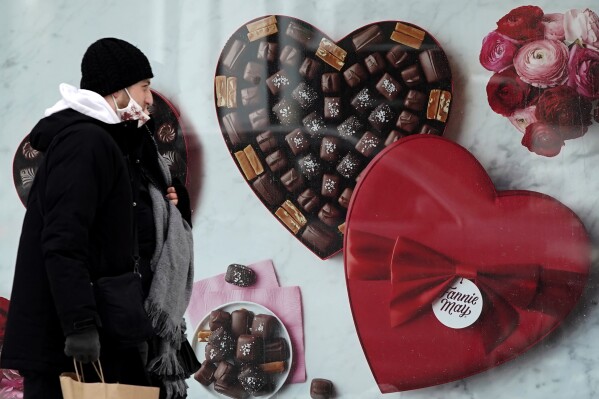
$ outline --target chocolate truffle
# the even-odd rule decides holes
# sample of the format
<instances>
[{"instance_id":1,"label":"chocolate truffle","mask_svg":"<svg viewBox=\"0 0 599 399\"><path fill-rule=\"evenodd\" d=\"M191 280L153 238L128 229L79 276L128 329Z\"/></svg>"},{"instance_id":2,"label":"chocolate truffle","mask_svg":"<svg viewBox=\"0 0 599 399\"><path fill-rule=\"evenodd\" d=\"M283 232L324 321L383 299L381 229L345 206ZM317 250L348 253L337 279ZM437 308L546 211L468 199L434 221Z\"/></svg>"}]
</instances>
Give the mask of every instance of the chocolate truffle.
<instances>
[{"instance_id":1,"label":"chocolate truffle","mask_svg":"<svg viewBox=\"0 0 599 399\"><path fill-rule=\"evenodd\" d=\"M323 176L321 190L321 194L326 197L336 198L340 190L341 180L340 176L336 174L326 173Z\"/></svg>"},{"instance_id":2,"label":"chocolate truffle","mask_svg":"<svg viewBox=\"0 0 599 399\"><path fill-rule=\"evenodd\" d=\"M402 68L410 63L411 59L407 50L406 52L404 47L400 45L396 45L386 54L386 58L392 67L398 69Z\"/></svg>"},{"instance_id":3,"label":"chocolate truffle","mask_svg":"<svg viewBox=\"0 0 599 399\"><path fill-rule=\"evenodd\" d=\"M211 331L214 331L221 327L229 328L231 323L231 317L230 313L222 310L212 310L209 316L209 327Z\"/></svg>"},{"instance_id":4,"label":"chocolate truffle","mask_svg":"<svg viewBox=\"0 0 599 399\"><path fill-rule=\"evenodd\" d=\"M244 43L236 39L229 48L226 54L223 59L222 64L224 66L228 69L232 71L235 67L238 59L241 54L246 46Z\"/></svg>"},{"instance_id":5,"label":"chocolate truffle","mask_svg":"<svg viewBox=\"0 0 599 399\"><path fill-rule=\"evenodd\" d=\"M250 334L250 329L252 322L253 317L253 313L243 308L242 309L238 309L231 312L231 332L234 337L238 337L242 335L246 335Z\"/></svg>"},{"instance_id":6,"label":"chocolate truffle","mask_svg":"<svg viewBox=\"0 0 599 399\"><path fill-rule=\"evenodd\" d=\"M345 71L343 73L344 78L348 85L348 86L352 88L360 86L364 84L368 78L368 74L365 68L359 63L356 63L351 66Z\"/></svg>"},{"instance_id":7,"label":"chocolate truffle","mask_svg":"<svg viewBox=\"0 0 599 399\"><path fill-rule=\"evenodd\" d=\"M320 204L320 200L316 193L310 188L308 188L299 195L297 199L298 204L307 212L312 212L316 210Z\"/></svg>"},{"instance_id":8,"label":"chocolate truffle","mask_svg":"<svg viewBox=\"0 0 599 399\"><path fill-rule=\"evenodd\" d=\"M363 156L368 157L372 156L379 148L381 143L381 139L370 132L366 132L358 142L355 147L357 151L363 155Z\"/></svg>"},{"instance_id":9,"label":"chocolate truffle","mask_svg":"<svg viewBox=\"0 0 599 399\"><path fill-rule=\"evenodd\" d=\"M285 172L281 177L281 182L286 189L290 192L295 192L303 188L305 184L303 176L296 170L293 168Z\"/></svg>"},{"instance_id":10,"label":"chocolate truffle","mask_svg":"<svg viewBox=\"0 0 599 399\"><path fill-rule=\"evenodd\" d=\"M401 71L402 78L408 87L412 87L417 86L422 83L423 79L420 69L417 64L412 65Z\"/></svg>"},{"instance_id":11,"label":"chocolate truffle","mask_svg":"<svg viewBox=\"0 0 599 399\"><path fill-rule=\"evenodd\" d=\"M227 327L221 326L212 332L208 338L208 343L211 344L228 355L232 354L232 352L235 346L235 340L230 331L228 325Z\"/></svg>"},{"instance_id":12,"label":"chocolate truffle","mask_svg":"<svg viewBox=\"0 0 599 399\"><path fill-rule=\"evenodd\" d=\"M322 68L322 64L314 59L308 57L304 59L304 60L299 70L300 75L306 79L311 80L317 77L320 72Z\"/></svg>"},{"instance_id":13,"label":"chocolate truffle","mask_svg":"<svg viewBox=\"0 0 599 399\"><path fill-rule=\"evenodd\" d=\"M252 363L261 362L263 357L263 337L255 334L252 335L248 334L238 336L235 357L239 361L245 363ZM255 319L258 315L253 318Z\"/></svg>"},{"instance_id":14,"label":"chocolate truffle","mask_svg":"<svg viewBox=\"0 0 599 399\"><path fill-rule=\"evenodd\" d=\"M285 140L294 155L297 155L305 152L309 149L310 145L309 137L298 128L285 136Z\"/></svg>"},{"instance_id":15,"label":"chocolate truffle","mask_svg":"<svg viewBox=\"0 0 599 399\"><path fill-rule=\"evenodd\" d=\"M226 133L232 145L236 146L242 143L245 139L245 135L243 127L241 123L239 115L235 112L225 115L222 119L222 123Z\"/></svg>"},{"instance_id":16,"label":"chocolate truffle","mask_svg":"<svg viewBox=\"0 0 599 399\"><path fill-rule=\"evenodd\" d=\"M262 133L257 136L256 140L261 151L265 153L269 153L277 147L277 141L272 132L270 130Z\"/></svg>"},{"instance_id":17,"label":"chocolate truffle","mask_svg":"<svg viewBox=\"0 0 599 399\"><path fill-rule=\"evenodd\" d=\"M273 95L277 95L281 91L290 86L291 82L287 74L284 70L280 70L272 75L266 79L266 84Z\"/></svg>"},{"instance_id":18,"label":"chocolate truffle","mask_svg":"<svg viewBox=\"0 0 599 399\"><path fill-rule=\"evenodd\" d=\"M263 200L267 203L271 205L277 205L283 201L284 197L283 193L277 186L272 176L266 173L257 178L252 184L252 186L258 193Z\"/></svg>"},{"instance_id":19,"label":"chocolate truffle","mask_svg":"<svg viewBox=\"0 0 599 399\"><path fill-rule=\"evenodd\" d=\"M371 25L353 36L352 41L356 50L356 51L360 52L365 50L369 47L380 43L384 40L383 33L378 25Z\"/></svg>"},{"instance_id":20,"label":"chocolate truffle","mask_svg":"<svg viewBox=\"0 0 599 399\"><path fill-rule=\"evenodd\" d=\"M244 80L255 85L259 84L263 77L264 68L258 63L253 61L249 61L246 65L243 76Z\"/></svg>"},{"instance_id":21,"label":"chocolate truffle","mask_svg":"<svg viewBox=\"0 0 599 399\"><path fill-rule=\"evenodd\" d=\"M285 153L279 149L268 155L265 160L271 171L275 173L284 169L287 165L287 159Z\"/></svg>"},{"instance_id":22,"label":"chocolate truffle","mask_svg":"<svg viewBox=\"0 0 599 399\"><path fill-rule=\"evenodd\" d=\"M255 86L250 86L252 87L245 88L240 91L241 101L243 105L248 107L258 105L262 101L263 95L263 90L265 89Z\"/></svg>"},{"instance_id":23,"label":"chocolate truffle","mask_svg":"<svg viewBox=\"0 0 599 399\"><path fill-rule=\"evenodd\" d=\"M314 223L310 223L303 232L301 236L304 241L314 248L318 250L323 252L327 250L334 241L336 237L333 233L321 227Z\"/></svg>"},{"instance_id":24,"label":"chocolate truffle","mask_svg":"<svg viewBox=\"0 0 599 399\"><path fill-rule=\"evenodd\" d=\"M205 359L209 361L210 362L218 362L223 360L227 358L230 354L229 352L225 352L220 348L216 345L209 343L205 345Z\"/></svg>"},{"instance_id":25,"label":"chocolate truffle","mask_svg":"<svg viewBox=\"0 0 599 399\"><path fill-rule=\"evenodd\" d=\"M283 48L279 57L280 64L287 66L294 67L300 64L301 58L301 52L296 48L290 45L283 46Z\"/></svg>"},{"instance_id":26,"label":"chocolate truffle","mask_svg":"<svg viewBox=\"0 0 599 399\"><path fill-rule=\"evenodd\" d=\"M319 219L324 223L330 226L337 226L339 223L342 216L340 210L336 207L329 203L326 203L321 209L318 214Z\"/></svg>"},{"instance_id":27,"label":"chocolate truffle","mask_svg":"<svg viewBox=\"0 0 599 399\"><path fill-rule=\"evenodd\" d=\"M404 109L401 113L395 125L402 130L409 133L413 133L420 122L419 117L414 114Z\"/></svg>"},{"instance_id":28,"label":"chocolate truffle","mask_svg":"<svg viewBox=\"0 0 599 399\"><path fill-rule=\"evenodd\" d=\"M314 378L311 382L310 389L310 397L313 399L330 399L333 394L333 385L330 380L318 378Z\"/></svg>"},{"instance_id":29,"label":"chocolate truffle","mask_svg":"<svg viewBox=\"0 0 599 399\"><path fill-rule=\"evenodd\" d=\"M352 106L358 113L363 114L371 110L376 106L377 102L373 94L369 88L365 87L356 94L351 101Z\"/></svg>"},{"instance_id":30,"label":"chocolate truffle","mask_svg":"<svg viewBox=\"0 0 599 399\"><path fill-rule=\"evenodd\" d=\"M289 347L287 342L285 338L280 337L276 337L270 340L269 340L264 343L264 362L267 363L271 362L284 361L288 359L290 355Z\"/></svg>"},{"instance_id":31,"label":"chocolate truffle","mask_svg":"<svg viewBox=\"0 0 599 399\"><path fill-rule=\"evenodd\" d=\"M327 120L338 120L341 116L342 112L341 111L341 102L340 97L324 97L324 118Z\"/></svg>"},{"instance_id":32,"label":"chocolate truffle","mask_svg":"<svg viewBox=\"0 0 599 399\"><path fill-rule=\"evenodd\" d=\"M305 48L311 41L314 36L314 32L310 29L299 24L293 21L291 21L286 29L286 33L288 36L302 44Z\"/></svg>"},{"instance_id":33,"label":"chocolate truffle","mask_svg":"<svg viewBox=\"0 0 599 399\"><path fill-rule=\"evenodd\" d=\"M218 362L216 369L214 373L214 379L216 380L220 379L223 375L228 374L236 374L237 372L236 367L232 364L227 361L222 361Z\"/></svg>"},{"instance_id":34,"label":"chocolate truffle","mask_svg":"<svg viewBox=\"0 0 599 399\"><path fill-rule=\"evenodd\" d=\"M209 386L214 380L214 374L216 367L213 363L206 359L201 365L200 369L194 374L195 380L199 382L205 386Z\"/></svg>"},{"instance_id":35,"label":"chocolate truffle","mask_svg":"<svg viewBox=\"0 0 599 399\"><path fill-rule=\"evenodd\" d=\"M238 379L237 373L229 373L225 374L215 381L214 386L214 390L218 393L234 399L244 399L248 394L243 387Z\"/></svg>"},{"instance_id":36,"label":"chocolate truffle","mask_svg":"<svg viewBox=\"0 0 599 399\"><path fill-rule=\"evenodd\" d=\"M361 164L360 158L354 152L350 152L343 158L336 168L337 172L347 179L351 179L355 177L359 172Z\"/></svg>"},{"instance_id":37,"label":"chocolate truffle","mask_svg":"<svg viewBox=\"0 0 599 399\"><path fill-rule=\"evenodd\" d=\"M325 130L326 130L326 125L324 120L322 116L316 112L313 112L303 118L302 122L305 127L309 133L313 136L317 136Z\"/></svg>"},{"instance_id":38,"label":"chocolate truffle","mask_svg":"<svg viewBox=\"0 0 599 399\"><path fill-rule=\"evenodd\" d=\"M335 72L336 73L324 73L321 78L321 86L323 94L334 94L339 92L341 88L341 81L340 74Z\"/></svg>"},{"instance_id":39,"label":"chocolate truffle","mask_svg":"<svg viewBox=\"0 0 599 399\"><path fill-rule=\"evenodd\" d=\"M418 112L423 110L427 104L427 98L426 94L416 90L409 90L405 98L404 103L404 107L414 111Z\"/></svg>"},{"instance_id":40,"label":"chocolate truffle","mask_svg":"<svg viewBox=\"0 0 599 399\"><path fill-rule=\"evenodd\" d=\"M257 365L251 364L243 365L238 376L240 382L245 391L253 395L255 393L261 390L267 383L268 379L264 372Z\"/></svg>"},{"instance_id":41,"label":"chocolate truffle","mask_svg":"<svg viewBox=\"0 0 599 399\"><path fill-rule=\"evenodd\" d=\"M426 79L428 83L435 83L442 80L449 79L451 76L449 65L446 57L443 51L438 48L430 49L424 51L419 54L419 60Z\"/></svg>"},{"instance_id":42,"label":"chocolate truffle","mask_svg":"<svg viewBox=\"0 0 599 399\"><path fill-rule=\"evenodd\" d=\"M377 52L370 55L364 59L364 62L368 71L372 75L376 75L384 71L385 67L385 63L381 54Z\"/></svg>"},{"instance_id":43,"label":"chocolate truffle","mask_svg":"<svg viewBox=\"0 0 599 399\"><path fill-rule=\"evenodd\" d=\"M322 172L322 166L318 159L312 154L309 154L299 160L298 164L301 172L307 180L311 181L319 177Z\"/></svg>"},{"instance_id":44,"label":"chocolate truffle","mask_svg":"<svg viewBox=\"0 0 599 399\"><path fill-rule=\"evenodd\" d=\"M277 320L274 316L266 314L257 314L253 319L251 330L251 334L259 336L265 340L273 338L275 334L279 329L279 325Z\"/></svg>"},{"instance_id":45,"label":"chocolate truffle","mask_svg":"<svg viewBox=\"0 0 599 399\"><path fill-rule=\"evenodd\" d=\"M333 136L326 136L321 140L320 153L320 158L328 162L332 162L336 161L339 157L340 145L340 138Z\"/></svg>"},{"instance_id":46,"label":"chocolate truffle","mask_svg":"<svg viewBox=\"0 0 599 399\"><path fill-rule=\"evenodd\" d=\"M261 108L249 114L249 118L251 126L252 126L253 130L263 131L265 129L270 125L270 121L268 112L266 108Z\"/></svg>"},{"instance_id":47,"label":"chocolate truffle","mask_svg":"<svg viewBox=\"0 0 599 399\"><path fill-rule=\"evenodd\" d=\"M382 103L373 110L369 116L368 120L371 126L375 128L377 131L382 132L386 131L388 127L392 124L395 119L396 114L387 103Z\"/></svg>"},{"instance_id":48,"label":"chocolate truffle","mask_svg":"<svg viewBox=\"0 0 599 399\"><path fill-rule=\"evenodd\" d=\"M303 81L292 91L292 98L297 101L302 109L307 110L311 108L317 102L319 97L317 91Z\"/></svg>"},{"instance_id":49,"label":"chocolate truffle","mask_svg":"<svg viewBox=\"0 0 599 399\"><path fill-rule=\"evenodd\" d=\"M239 264L230 264L227 268L225 275L225 282L241 287L246 287L250 286L254 284L256 280L256 274L252 268Z\"/></svg>"},{"instance_id":50,"label":"chocolate truffle","mask_svg":"<svg viewBox=\"0 0 599 399\"><path fill-rule=\"evenodd\" d=\"M260 42L258 47L257 58L259 60L264 60L270 62L275 61L278 47L278 43L264 42Z\"/></svg>"},{"instance_id":51,"label":"chocolate truffle","mask_svg":"<svg viewBox=\"0 0 599 399\"><path fill-rule=\"evenodd\" d=\"M361 135L364 131L364 126L359 120L359 119L352 115L343 122L337 127L339 134L342 138L349 139L353 139L357 140Z\"/></svg>"},{"instance_id":52,"label":"chocolate truffle","mask_svg":"<svg viewBox=\"0 0 599 399\"><path fill-rule=\"evenodd\" d=\"M377 91L390 101L394 100L400 94L402 90L402 86L389 74L385 73L381 79L380 79L376 85Z\"/></svg>"},{"instance_id":53,"label":"chocolate truffle","mask_svg":"<svg viewBox=\"0 0 599 399\"><path fill-rule=\"evenodd\" d=\"M297 123L300 116L300 111L297 107L297 105L288 100L284 98L276 104L273 108L274 113L282 125L291 125Z\"/></svg>"},{"instance_id":54,"label":"chocolate truffle","mask_svg":"<svg viewBox=\"0 0 599 399\"><path fill-rule=\"evenodd\" d=\"M353 193L353 189L349 187L345 188L338 200L339 204L343 207L347 209L349 205L350 200Z\"/></svg>"}]
</instances>

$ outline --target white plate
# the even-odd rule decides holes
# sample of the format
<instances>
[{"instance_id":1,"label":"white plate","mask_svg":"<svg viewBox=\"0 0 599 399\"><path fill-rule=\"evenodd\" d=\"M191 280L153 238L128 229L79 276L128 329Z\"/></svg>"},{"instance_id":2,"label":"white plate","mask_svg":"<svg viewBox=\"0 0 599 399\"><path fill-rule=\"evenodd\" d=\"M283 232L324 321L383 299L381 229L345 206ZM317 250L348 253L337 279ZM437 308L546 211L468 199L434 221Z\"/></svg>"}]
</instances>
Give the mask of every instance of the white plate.
<instances>
[{"instance_id":1,"label":"white plate","mask_svg":"<svg viewBox=\"0 0 599 399\"><path fill-rule=\"evenodd\" d=\"M293 360L293 352L290 337L285 326L276 314L267 308L257 303L246 301L235 301L217 307L211 310L199 323L195 330L192 341L192 346L200 362L205 361L205 350L206 342L198 342L198 332L201 330L209 330L209 317L211 312L215 310L222 310L231 313L232 311L244 308L254 313L254 315L261 314L266 314L274 316L280 324L279 336L284 338L287 342L289 349L289 358L286 362L286 370L282 373L274 375L275 388L271 394L259 397L266 399L271 398L275 393L279 391L287 379L290 371ZM218 393L214 389L214 382L208 386L196 382L217 398L228 398Z\"/></svg>"}]
</instances>

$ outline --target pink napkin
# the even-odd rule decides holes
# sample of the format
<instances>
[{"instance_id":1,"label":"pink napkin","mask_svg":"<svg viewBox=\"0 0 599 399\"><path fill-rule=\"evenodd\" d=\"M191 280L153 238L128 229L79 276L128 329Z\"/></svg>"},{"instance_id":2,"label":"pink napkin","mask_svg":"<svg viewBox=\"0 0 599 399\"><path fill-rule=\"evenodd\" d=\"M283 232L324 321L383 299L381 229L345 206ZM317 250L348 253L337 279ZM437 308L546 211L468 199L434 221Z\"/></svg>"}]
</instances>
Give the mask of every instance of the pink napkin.
<instances>
[{"instance_id":1,"label":"pink napkin","mask_svg":"<svg viewBox=\"0 0 599 399\"><path fill-rule=\"evenodd\" d=\"M200 321L213 309L229 302L238 301L247 301L254 302L266 307L278 316L285 326L290 336L293 350L293 363L288 382L293 383L306 381L303 329L303 321L300 288L296 286L288 287L280 287L275 273L274 266L271 260L265 260L249 265L256 273L257 281L253 286L245 288L235 286L225 282L223 273L194 283L190 303L187 310L191 328L195 329Z\"/></svg>"}]
</instances>

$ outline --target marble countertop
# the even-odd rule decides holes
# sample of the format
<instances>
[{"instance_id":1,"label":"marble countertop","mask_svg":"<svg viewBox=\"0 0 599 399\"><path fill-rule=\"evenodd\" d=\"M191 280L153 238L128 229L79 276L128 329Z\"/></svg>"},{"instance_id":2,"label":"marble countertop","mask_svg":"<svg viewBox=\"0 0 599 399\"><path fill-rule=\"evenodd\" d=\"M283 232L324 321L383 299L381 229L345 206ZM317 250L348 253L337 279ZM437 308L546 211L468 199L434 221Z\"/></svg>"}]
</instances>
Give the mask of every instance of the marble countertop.
<instances>
[{"instance_id":1,"label":"marble countertop","mask_svg":"<svg viewBox=\"0 0 599 399\"><path fill-rule=\"evenodd\" d=\"M104 36L119 37L139 46L151 61L154 72L153 88L171 100L180 110L189 134L197 138L197 167L189 171L198 199L194 208L195 280L224 272L228 263L250 263L264 259L273 259L281 286L301 286L304 312L307 382L288 385L275 396L283 398L307 398L311 378L327 378L334 382L339 398L382 398L370 371L354 328L345 285L342 254L324 262L307 250L278 223L252 193L231 159L221 135L213 103L213 78L219 53L231 34L251 19L270 14L282 14L305 20L337 40L361 26L381 20L403 20L422 27L435 36L449 57L454 79L454 99L452 114L445 136L467 148L483 165L498 189L522 189L542 192L558 199L578 214L589 232L595 249L599 240L599 216L597 209L599 181L593 174L599 166L599 124L595 123L584 137L568 141L558 157L546 158L535 155L520 144L521 134L505 119L488 107L485 88L491 74L477 62L483 36L495 28L496 21L521 2L476 0L399 2L390 0L373 0L366 2L304 0L300 1L229 0L197 2L192 0L107 2L54 0L50 1L28 0L3 4L0 19L0 88L0 119L4 127L0 142L0 296L9 297L16 251L24 211L12 183L12 160L17 146L47 108L58 99L58 84L62 82L78 85L80 58L89 44ZM599 390L599 345L595 329L599 323L597 300L599 276L592 270L589 285L579 305L561 327L528 352L509 363L461 381L419 390L383 395L387 398L444 398L594 398ZM597 7L596 1L584 0L577 2L542 0L535 2L547 13ZM191 379L189 398L202 397L203 388Z\"/></svg>"}]
</instances>

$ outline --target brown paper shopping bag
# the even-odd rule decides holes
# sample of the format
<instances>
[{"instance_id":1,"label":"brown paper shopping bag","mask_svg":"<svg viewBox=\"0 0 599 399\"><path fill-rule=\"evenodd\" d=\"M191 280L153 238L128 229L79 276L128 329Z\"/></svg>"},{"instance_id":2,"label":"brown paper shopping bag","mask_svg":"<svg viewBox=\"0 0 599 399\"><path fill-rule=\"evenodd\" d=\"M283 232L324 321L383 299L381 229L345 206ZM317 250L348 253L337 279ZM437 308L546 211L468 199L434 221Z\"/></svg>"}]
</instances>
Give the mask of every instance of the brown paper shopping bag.
<instances>
[{"instance_id":1,"label":"brown paper shopping bag","mask_svg":"<svg viewBox=\"0 0 599 399\"><path fill-rule=\"evenodd\" d=\"M95 383L88 383L84 382L81 365L75 364L75 372L62 373L60 376L60 381L63 397L65 399L159 399L159 388L104 382L104 377L99 360L97 367L95 363L93 365L100 378L101 382Z\"/></svg>"}]
</instances>

